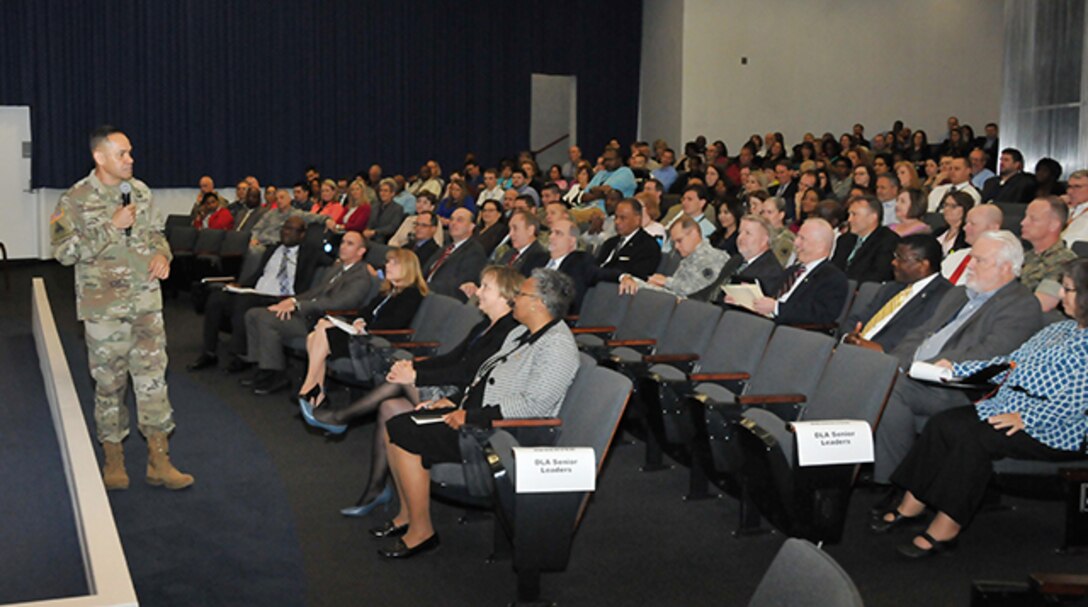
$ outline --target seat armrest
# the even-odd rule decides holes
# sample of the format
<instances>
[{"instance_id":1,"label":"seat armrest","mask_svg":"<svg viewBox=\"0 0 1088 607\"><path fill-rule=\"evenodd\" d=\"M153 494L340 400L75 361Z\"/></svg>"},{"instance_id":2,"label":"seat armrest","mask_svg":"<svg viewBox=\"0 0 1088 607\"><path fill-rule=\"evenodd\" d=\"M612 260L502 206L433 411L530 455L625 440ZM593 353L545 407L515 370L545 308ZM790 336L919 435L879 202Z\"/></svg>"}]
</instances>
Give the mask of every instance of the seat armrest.
<instances>
[{"instance_id":1,"label":"seat armrest","mask_svg":"<svg viewBox=\"0 0 1088 607\"><path fill-rule=\"evenodd\" d=\"M357 316L360 310L356 309L344 309L342 310L329 310L325 311L324 315L331 316L338 316L348 318L352 316Z\"/></svg>"},{"instance_id":2,"label":"seat armrest","mask_svg":"<svg viewBox=\"0 0 1088 607\"><path fill-rule=\"evenodd\" d=\"M699 360L699 355L692 353L677 353L675 354L652 354L644 355L642 359L644 363L652 364L657 363L693 362Z\"/></svg>"},{"instance_id":3,"label":"seat armrest","mask_svg":"<svg viewBox=\"0 0 1088 607\"><path fill-rule=\"evenodd\" d=\"M769 394L765 395L741 395L736 397L736 403L742 405L782 404L793 404L806 402L806 396L802 394Z\"/></svg>"},{"instance_id":4,"label":"seat armrest","mask_svg":"<svg viewBox=\"0 0 1088 607\"><path fill-rule=\"evenodd\" d=\"M368 334L379 336L409 336L414 334L414 329L408 328L404 329L385 329L367 330Z\"/></svg>"},{"instance_id":5,"label":"seat armrest","mask_svg":"<svg viewBox=\"0 0 1088 607\"><path fill-rule=\"evenodd\" d=\"M615 332L616 327L612 326L603 326L601 327L572 327L571 332L576 335L581 334L610 334Z\"/></svg>"},{"instance_id":6,"label":"seat armrest","mask_svg":"<svg viewBox=\"0 0 1088 607\"><path fill-rule=\"evenodd\" d=\"M409 342L392 342L390 345L395 348L409 350L413 349L436 348L440 347L440 342L433 341L421 342L407 341Z\"/></svg>"},{"instance_id":7,"label":"seat armrest","mask_svg":"<svg viewBox=\"0 0 1088 607\"><path fill-rule=\"evenodd\" d=\"M745 381L750 379L750 374L743 372L732 372L730 373L703 373L691 374L687 377L690 381L697 382L739 381Z\"/></svg>"},{"instance_id":8,"label":"seat armrest","mask_svg":"<svg viewBox=\"0 0 1088 607\"><path fill-rule=\"evenodd\" d=\"M1075 597L1088 595L1088 575L1077 574L1033 573L1029 575L1030 585L1043 595Z\"/></svg>"},{"instance_id":9,"label":"seat armrest","mask_svg":"<svg viewBox=\"0 0 1088 607\"><path fill-rule=\"evenodd\" d=\"M810 331L829 333L836 332L840 326L836 323L796 323L786 325L792 327Z\"/></svg>"},{"instance_id":10,"label":"seat armrest","mask_svg":"<svg viewBox=\"0 0 1088 607\"><path fill-rule=\"evenodd\" d=\"M412 360L416 363L421 362L427 360L432 357L428 356L414 356Z\"/></svg>"},{"instance_id":11,"label":"seat armrest","mask_svg":"<svg viewBox=\"0 0 1088 607\"><path fill-rule=\"evenodd\" d=\"M511 428L534 427L556 427L562 425L562 420L558 418L518 418L514 419L497 419L492 422L492 428Z\"/></svg>"},{"instance_id":12,"label":"seat armrest","mask_svg":"<svg viewBox=\"0 0 1088 607\"><path fill-rule=\"evenodd\" d=\"M657 343L655 339L629 339L625 340L606 340L605 345L609 347L648 347L653 346Z\"/></svg>"}]
</instances>

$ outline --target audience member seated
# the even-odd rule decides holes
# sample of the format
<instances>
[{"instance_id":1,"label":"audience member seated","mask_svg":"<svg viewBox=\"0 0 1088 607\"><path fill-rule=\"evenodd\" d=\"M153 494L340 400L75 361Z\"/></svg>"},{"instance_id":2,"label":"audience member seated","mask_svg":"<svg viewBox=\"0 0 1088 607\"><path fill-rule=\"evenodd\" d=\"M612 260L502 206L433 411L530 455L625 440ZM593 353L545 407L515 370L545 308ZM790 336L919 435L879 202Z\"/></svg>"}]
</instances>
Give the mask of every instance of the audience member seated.
<instances>
[{"instance_id":1,"label":"audience member seated","mask_svg":"<svg viewBox=\"0 0 1088 607\"><path fill-rule=\"evenodd\" d=\"M743 209L740 204L734 201L723 201L717 209L718 228L709 238L710 244L716 248L727 252L732 256L738 252L736 243L740 219L743 213ZM805 192L808 198L808 192L812 192L811 196L816 196L818 192L814 189Z\"/></svg>"},{"instance_id":2,"label":"audience member seated","mask_svg":"<svg viewBox=\"0 0 1088 607\"><path fill-rule=\"evenodd\" d=\"M774 197L766 197L766 192L755 192L749 199L749 204L752 212L758 214L767 220L773 231L771 249L779 263L784 266L793 258L795 246L795 234L785 226L785 203L783 199Z\"/></svg>"},{"instance_id":3,"label":"audience member seated","mask_svg":"<svg viewBox=\"0 0 1088 607\"><path fill-rule=\"evenodd\" d=\"M386 255L385 276L379 295L372 299L360 312L351 325L358 334L350 336L325 318L320 318L306 339L307 361L307 373L299 390L299 400L304 399L314 406L320 406L327 398L324 388L327 357L344 358L350 355L356 369L357 380L367 383L376 379L369 374L376 371L370 368L370 360L364 360L371 352L366 346L349 348L349 342L364 342L369 340L368 331L407 328L411 323L428 290L415 255L404 249L390 249Z\"/></svg>"},{"instance_id":4,"label":"audience member seated","mask_svg":"<svg viewBox=\"0 0 1088 607\"><path fill-rule=\"evenodd\" d=\"M246 190L244 202L244 206L233 216L232 229L236 231L249 231L253 229L265 211L261 206L261 194L259 189L250 188Z\"/></svg>"},{"instance_id":5,"label":"audience member seated","mask_svg":"<svg viewBox=\"0 0 1088 607\"><path fill-rule=\"evenodd\" d=\"M805 221L797 235L795 242L797 263L785 269L782 283L775 295L759 298L754 303L755 311L771 318L778 324L813 324L830 325L836 323L848 296L849 287L846 275L830 261L830 253L835 240L834 230L824 219L815 218ZM736 303L727 298L726 303Z\"/></svg>"},{"instance_id":6,"label":"audience member seated","mask_svg":"<svg viewBox=\"0 0 1088 607\"><path fill-rule=\"evenodd\" d=\"M893 483L906 491L901 501L873 525L874 532L883 533L923 517L927 508L938 511L925 531L898 549L903 556L916 559L956 549L959 532L968 525L981 505L992 474L992 462L1006 457L1047 461L1063 461L1083 458L1083 441L1088 429L1088 420L1083 411L1088 395L1088 385L1083 381L1088 368L1088 260L1078 260L1067 265L1062 273L1060 295L1065 312L1075 319L1048 325L1011 353L987 359L941 359L937 364L951 370L954 376L965 376L995 364L1017 363L1015 367L994 379L1001 383L995 394L972 405L953 408L933 417L891 478Z\"/></svg>"},{"instance_id":7,"label":"audience member seated","mask_svg":"<svg viewBox=\"0 0 1088 607\"><path fill-rule=\"evenodd\" d=\"M892 263L894 282L889 282L882 286L867 307L851 314L846 323L854 329L843 338L846 343L884 352L893 350L904 337L930 319L945 294L953 285L939 273L942 256L939 243L930 235L917 234L904 237L897 246Z\"/></svg>"},{"instance_id":8,"label":"audience member seated","mask_svg":"<svg viewBox=\"0 0 1088 607\"><path fill-rule=\"evenodd\" d=\"M405 247L415 238L415 223L417 215L423 213L435 214L436 200L429 192L423 192L415 201L415 214L405 217L400 226L386 244L395 247ZM435 232L433 239L439 246L443 246L444 232L441 228Z\"/></svg>"},{"instance_id":9,"label":"audience member seated","mask_svg":"<svg viewBox=\"0 0 1088 607\"><path fill-rule=\"evenodd\" d=\"M625 198L618 203L614 215L614 222L617 235L604 242L597 254L597 262L600 267L597 279L602 281L617 282L622 274L629 274L644 281L657 267L661 257L661 249L656 240L641 227L643 207L637 198Z\"/></svg>"},{"instance_id":10,"label":"audience member seated","mask_svg":"<svg viewBox=\"0 0 1088 607\"><path fill-rule=\"evenodd\" d=\"M931 228L923 219L927 211L927 197L921 189L904 189L898 195L895 202L895 223L888 227L900 237L916 234L927 234L931 232Z\"/></svg>"},{"instance_id":11,"label":"audience member seated","mask_svg":"<svg viewBox=\"0 0 1088 607\"><path fill-rule=\"evenodd\" d=\"M490 265L482 271L477 295L479 307L486 317L470 331L466 339L445 354L416 362L405 360L395 362L386 377L386 381L346 407L336 408L327 405L319 408L311 408L309 401L300 403L304 418L309 424L335 434L343 434L349 421L378 412L374 431L369 480L356 505L340 510L345 516L364 517L377 507L391 501L393 490L388 481L387 439L386 422L394 416L414 410L420 403L436 401L445 398L458 402L481 364L497 352L509 334L518 324L512 315L512 307L518 289L525 278L512 269Z\"/></svg>"},{"instance_id":12,"label":"audience member seated","mask_svg":"<svg viewBox=\"0 0 1088 607\"><path fill-rule=\"evenodd\" d=\"M561 218L553 221L551 228L548 248L550 257L545 267L552 270L557 270L570 278L575 288L575 293L568 313L577 314L584 296L589 287L596 282L598 267L592 255L584 251L577 250L579 229L569 218Z\"/></svg>"},{"instance_id":13,"label":"audience member seated","mask_svg":"<svg viewBox=\"0 0 1088 607\"><path fill-rule=\"evenodd\" d=\"M432 175L431 167L426 164L421 166L417 176L410 182L406 189L410 194L418 198L423 191L429 192L436 200L441 196L443 185L442 181L438 177Z\"/></svg>"},{"instance_id":14,"label":"audience member seated","mask_svg":"<svg viewBox=\"0 0 1088 607\"><path fill-rule=\"evenodd\" d=\"M563 196L563 200L575 208L581 208L591 203L593 201L586 201L586 205L583 205L583 198L589 187L589 183L592 179L592 169L588 164L578 165L574 181L568 190Z\"/></svg>"},{"instance_id":15,"label":"audience member seated","mask_svg":"<svg viewBox=\"0 0 1088 607\"><path fill-rule=\"evenodd\" d=\"M236 183L236 197L234 201L226 205L226 208L233 217L237 212L239 210L245 206L245 197L250 185L244 180Z\"/></svg>"},{"instance_id":16,"label":"audience member seated","mask_svg":"<svg viewBox=\"0 0 1088 607\"><path fill-rule=\"evenodd\" d=\"M220 206L227 206L228 201L215 190L215 185L214 181L210 176L204 175L198 180L198 192L195 200L190 212L190 217L194 219L201 208L203 201L205 195L210 193L215 195L220 201Z\"/></svg>"},{"instance_id":17,"label":"audience member seated","mask_svg":"<svg viewBox=\"0 0 1088 607\"><path fill-rule=\"evenodd\" d=\"M441 231L437 218L433 213L425 211L413 216L414 230L414 237L410 242L405 244L404 248L412 251L418 259L421 265L429 259L440 250L440 245L436 242L435 235Z\"/></svg>"},{"instance_id":18,"label":"audience member seated","mask_svg":"<svg viewBox=\"0 0 1088 607\"><path fill-rule=\"evenodd\" d=\"M966 157L950 158L948 165L948 183L934 187L929 194L927 212L937 212L941 203L949 192L961 191L965 192L971 197L975 204L979 204L982 199L979 193L970 183L970 171Z\"/></svg>"},{"instance_id":19,"label":"audience member seated","mask_svg":"<svg viewBox=\"0 0 1088 607\"><path fill-rule=\"evenodd\" d=\"M509 228L503 213L501 200L487 199L480 203L479 218L474 237L484 249L486 255L490 256L501 242L507 238Z\"/></svg>"},{"instance_id":20,"label":"audience member seated","mask_svg":"<svg viewBox=\"0 0 1088 607\"><path fill-rule=\"evenodd\" d=\"M783 269L770 249L772 228L765 219L757 215L750 214L741 218L737 239L738 254L730 257L722 271L727 281L736 284L757 284L763 293L775 293L780 288L783 277ZM712 301L721 301L722 296L713 293Z\"/></svg>"},{"instance_id":21,"label":"audience member seated","mask_svg":"<svg viewBox=\"0 0 1088 607\"><path fill-rule=\"evenodd\" d=\"M276 192L274 205L264 212L254 226L250 234L249 254L256 255L262 255L266 248L280 243L282 227L290 217L298 217L306 224L317 224L324 225L328 218L295 208L292 203L292 194L285 189L281 189ZM302 186L295 186L297 190Z\"/></svg>"},{"instance_id":22,"label":"audience member seated","mask_svg":"<svg viewBox=\"0 0 1088 607\"><path fill-rule=\"evenodd\" d=\"M945 195L940 208L946 226L936 233L937 240L941 246L943 255L947 257L952 253L968 247L965 226L967 215L974 206L974 202L968 194L960 192L955 192ZM1000 229L999 225L991 229Z\"/></svg>"},{"instance_id":23,"label":"audience member seated","mask_svg":"<svg viewBox=\"0 0 1088 607\"><path fill-rule=\"evenodd\" d=\"M419 211L416 207L417 201L417 196L410 192L406 186L406 178L399 174L392 177L396 186L396 192L393 199L396 203L402 207L405 215L413 215ZM376 193L371 204L372 208L379 202ZM377 180L372 179L370 184L380 184L381 179L380 176ZM436 205L437 197L432 202ZM372 187L370 191L374 191Z\"/></svg>"},{"instance_id":24,"label":"audience member seated","mask_svg":"<svg viewBox=\"0 0 1088 607\"><path fill-rule=\"evenodd\" d=\"M659 197L645 191L635 195L635 199L641 203L643 209L641 223L643 230L657 241L659 248L667 236L667 233L663 225L656 220L661 217Z\"/></svg>"},{"instance_id":25,"label":"audience member seated","mask_svg":"<svg viewBox=\"0 0 1088 607\"><path fill-rule=\"evenodd\" d=\"M1065 203L1057 197L1052 196L1047 198L1037 198L1028 205L1021 223L1021 238L1032 245L1032 249L1025 254L1020 280L1023 285L1034 292L1044 313L1054 310L1060 302L1060 280L1063 264L1078 257L1064 243L1061 238L1061 232L1066 223L1068 209Z\"/></svg>"},{"instance_id":26,"label":"audience member seated","mask_svg":"<svg viewBox=\"0 0 1088 607\"><path fill-rule=\"evenodd\" d=\"M501 247L497 247L494 252L497 256L493 255L497 264L502 266L511 267L527 277L533 269L544 266L548 259L548 250L538 241L540 222L535 213L527 210L519 209L514 212L508 223L508 235L507 244L504 251L500 254Z\"/></svg>"},{"instance_id":27,"label":"audience member seated","mask_svg":"<svg viewBox=\"0 0 1088 607\"><path fill-rule=\"evenodd\" d=\"M327 228L338 233L349 231L363 232L367 227L371 211L371 203L367 195L368 185L361 179L356 179L348 186L346 211L339 223L329 219Z\"/></svg>"},{"instance_id":28,"label":"audience member seated","mask_svg":"<svg viewBox=\"0 0 1088 607\"><path fill-rule=\"evenodd\" d=\"M386 243L401 225L404 218L404 211L402 206L394 202L393 198L397 187L396 182L391 179L387 178L379 182L378 193L379 204L371 208L370 216L368 220L367 228L362 234L367 238L379 243ZM417 213L419 202L419 196L417 196Z\"/></svg>"},{"instance_id":29,"label":"audience member seated","mask_svg":"<svg viewBox=\"0 0 1088 607\"><path fill-rule=\"evenodd\" d=\"M694 184L685 187L681 196L679 210L672 212L672 217L666 219L665 228L671 235L671 227L682 217L687 217L693 220L699 228L703 238L708 238L716 229L713 223L706 216L705 211L708 205L708 191L703 185ZM673 244L671 239L666 239L662 246L662 252L667 253L672 252Z\"/></svg>"},{"instance_id":30,"label":"audience member seated","mask_svg":"<svg viewBox=\"0 0 1088 607\"><path fill-rule=\"evenodd\" d=\"M1009 354L1042 326L1042 315L1038 302L1018 280L1023 261L1023 250L1018 239L1007 230L983 232L972 248L966 288L949 289L928 322L906 336L891 353L900 359L901 374L896 382L876 432L876 457L874 465L874 482L887 484L892 473L906 455L915 439L915 416L930 417L951 408L971 404L967 391L909 378L905 373L914 361L933 362L941 359L960 360L986 359Z\"/></svg>"},{"instance_id":31,"label":"audience member seated","mask_svg":"<svg viewBox=\"0 0 1088 607\"><path fill-rule=\"evenodd\" d=\"M511 173L512 185L511 189L515 190L519 196L527 196L532 199L534 206L540 206L540 195L530 184L528 176L523 168L516 168Z\"/></svg>"},{"instance_id":32,"label":"audience member seated","mask_svg":"<svg viewBox=\"0 0 1088 607\"><path fill-rule=\"evenodd\" d=\"M258 373L245 381L243 385L251 385L257 395L270 394L286 387L289 383L285 373L286 363L284 344L289 339L306 335L316 321L329 310L360 309L371 290L371 276L362 260L366 252L366 241L358 232L347 232L342 239L338 251L338 259L319 284L306 291L267 307L249 309L245 315L247 345L245 361L258 364Z\"/></svg>"},{"instance_id":33,"label":"audience member seated","mask_svg":"<svg viewBox=\"0 0 1088 607\"><path fill-rule=\"evenodd\" d=\"M675 161L675 152L671 149L665 149L661 154L660 161L661 167L651 172L652 177L661 183L663 190L668 191L677 178L677 173L676 168L672 165Z\"/></svg>"},{"instance_id":34,"label":"audience member seated","mask_svg":"<svg viewBox=\"0 0 1088 607\"><path fill-rule=\"evenodd\" d=\"M476 214L477 208L474 200L467 190L467 187L463 181L459 179L452 179L447 188L447 197L440 201L437 211L438 216L444 220L448 220L455 209L459 208L465 208Z\"/></svg>"},{"instance_id":35,"label":"audience member seated","mask_svg":"<svg viewBox=\"0 0 1088 607\"><path fill-rule=\"evenodd\" d=\"M624 166L617 150L609 148L603 153L603 169L597 172L588 184L588 191L583 194L581 202L582 206L592 201L600 210L604 211L604 200L609 191L618 190L621 198L629 198L634 195L637 184L635 177L630 168ZM579 217L575 217L579 222L584 220Z\"/></svg>"},{"instance_id":36,"label":"audience member seated","mask_svg":"<svg viewBox=\"0 0 1088 607\"><path fill-rule=\"evenodd\" d=\"M668 292L680 297L687 297L710 286L718 277L729 258L728 254L711 246L703 237L698 225L690 216L684 214L675 221L670 229L670 239L681 259L675 272L670 276L662 274L654 274L643 280L628 274L621 274L619 288L620 294L635 294L641 287Z\"/></svg>"},{"instance_id":37,"label":"audience member seated","mask_svg":"<svg viewBox=\"0 0 1088 607\"><path fill-rule=\"evenodd\" d=\"M474 226L474 218L472 212L464 208L459 208L452 213L449 225L450 242L440 251L433 254L423 267L423 273L431 291L466 301L468 296L459 287L465 283L474 281L486 263L487 259L482 246L472 238Z\"/></svg>"},{"instance_id":38,"label":"audience member seated","mask_svg":"<svg viewBox=\"0 0 1088 607\"><path fill-rule=\"evenodd\" d=\"M1074 242L1083 241L1088 241L1088 200L1088 170L1078 170L1071 174L1068 183L1065 199L1069 209L1069 219L1066 227L1062 234L1063 239L1067 246L1072 246Z\"/></svg>"},{"instance_id":39,"label":"audience member seated","mask_svg":"<svg viewBox=\"0 0 1088 607\"><path fill-rule=\"evenodd\" d=\"M882 206L875 196L864 196L850 199L848 209L848 221L851 231L838 239L832 260L835 265L846 273L847 277L858 282L882 282L893 279L891 263L899 238L896 233L887 227L881 225Z\"/></svg>"},{"instance_id":40,"label":"audience member seated","mask_svg":"<svg viewBox=\"0 0 1088 607\"><path fill-rule=\"evenodd\" d=\"M942 264L941 273L955 286L966 284L971 247L983 232L1000 230L1003 222L1003 213L999 207L991 204L974 206L967 214L963 229L966 246L948 254Z\"/></svg>"},{"instance_id":41,"label":"audience member seated","mask_svg":"<svg viewBox=\"0 0 1088 607\"><path fill-rule=\"evenodd\" d=\"M458 443L459 429L464 425L488 427L493 420L529 417L552 417L556 415L577 370L579 362L575 340L562 318L572 298L574 289L568 278L558 272L540 269L522 284L515 300L514 317L523 325L510 332L500 350L480 366L459 404L445 398L428 404L428 408L449 411L443 415L443 423L417 425L410 414L403 414L388 420L389 442L388 456L401 507L395 518L370 532L377 537L399 537L392 546L378 551L387 558L410 557L437 547L440 540L433 527L430 512L430 481L427 469L435 463L462 461Z\"/></svg>"},{"instance_id":42,"label":"audience member seated","mask_svg":"<svg viewBox=\"0 0 1088 607\"><path fill-rule=\"evenodd\" d=\"M483 184L477 194L477 204L482 206L482 203L487 200L493 200L501 204L503 196L503 190L498 183L498 171L492 167L483 171Z\"/></svg>"},{"instance_id":43,"label":"audience member seated","mask_svg":"<svg viewBox=\"0 0 1088 607\"><path fill-rule=\"evenodd\" d=\"M1038 187L1036 180L1033 175L1023 172L1024 160L1020 151L1014 148L1007 148L1001 151L999 163L999 175L992 177L986 181L981 194L981 201L986 203L995 202L1012 202L1027 203L1032 200Z\"/></svg>"},{"instance_id":44,"label":"audience member seated","mask_svg":"<svg viewBox=\"0 0 1088 607\"><path fill-rule=\"evenodd\" d=\"M310 208L310 212L326 216L336 223L340 223L346 211L343 205L338 201L337 194L337 183L331 179L326 179L320 183L320 189L319 200Z\"/></svg>"},{"instance_id":45,"label":"audience member seated","mask_svg":"<svg viewBox=\"0 0 1088 607\"><path fill-rule=\"evenodd\" d=\"M206 303L203 332L204 348L200 356L187 367L191 372L216 365L220 329L224 322L229 320L231 335L228 350L232 356L227 371L238 372L250 366L239 358L246 351L245 314L249 309L269 306L306 289L312 282L324 253L313 249L302 250L301 244L306 230L305 222L299 217L289 217L281 227L281 244L266 249L262 256L258 272L230 286L253 289L256 293L237 293L222 289L212 292Z\"/></svg>"},{"instance_id":46,"label":"audience member seated","mask_svg":"<svg viewBox=\"0 0 1088 607\"><path fill-rule=\"evenodd\" d=\"M220 206L220 201L217 195L209 193L204 195L201 206L193 220L193 227L197 229L212 229L229 230L233 227L234 219L230 212L227 208Z\"/></svg>"},{"instance_id":47,"label":"audience member seated","mask_svg":"<svg viewBox=\"0 0 1088 607\"><path fill-rule=\"evenodd\" d=\"M981 192L985 186L986 181L996 176L994 172L987 167L989 160L987 152L981 148L975 148L970 151L968 156L971 174L971 182L974 187Z\"/></svg>"},{"instance_id":48,"label":"audience member seated","mask_svg":"<svg viewBox=\"0 0 1088 607\"><path fill-rule=\"evenodd\" d=\"M771 195L785 201L783 210L785 214L784 223L788 223L796 218L796 210L794 202L799 188L799 183L794 180L794 173L792 165L789 160L783 157L774 162L772 166L777 183L770 191Z\"/></svg>"}]
</instances>

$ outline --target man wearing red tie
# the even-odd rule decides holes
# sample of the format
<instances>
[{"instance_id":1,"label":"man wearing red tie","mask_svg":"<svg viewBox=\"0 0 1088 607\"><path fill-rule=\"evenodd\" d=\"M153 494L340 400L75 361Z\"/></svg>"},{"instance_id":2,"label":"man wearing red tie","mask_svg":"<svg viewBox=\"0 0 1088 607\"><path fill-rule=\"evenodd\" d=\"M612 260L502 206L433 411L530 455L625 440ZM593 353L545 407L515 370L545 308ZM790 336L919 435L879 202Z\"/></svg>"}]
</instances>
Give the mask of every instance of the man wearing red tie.
<instances>
[{"instance_id":1,"label":"man wearing red tie","mask_svg":"<svg viewBox=\"0 0 1088 607\"><path fill-rule=\"evenodd\" d=\"M451 214L449 226L450 242L440 251L434 254L422 268L431 291L466 301L468 297L459 287L467 282L475 282L486 262L486 253L479 243L471 239L474 228L474 218L472 212L464 208L458 208Z\"/></svg>"}]
</instances>

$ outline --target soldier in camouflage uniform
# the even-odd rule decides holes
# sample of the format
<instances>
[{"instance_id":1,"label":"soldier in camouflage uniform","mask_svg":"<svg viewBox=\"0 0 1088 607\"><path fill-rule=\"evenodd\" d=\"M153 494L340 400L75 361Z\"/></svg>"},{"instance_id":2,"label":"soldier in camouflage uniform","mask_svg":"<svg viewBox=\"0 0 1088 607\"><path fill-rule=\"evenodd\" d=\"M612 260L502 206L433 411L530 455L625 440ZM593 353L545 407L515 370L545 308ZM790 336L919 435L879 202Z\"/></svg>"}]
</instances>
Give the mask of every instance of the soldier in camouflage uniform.
<instances>
[{"instance_id":1,"label":"soldier in camouflage uniform","mask_svg":"<svg viewBox=\"0 0 1088 607\"><path fill-rule=\"evenodd\" d=\"M193 477L179 472L169 461L167 435L175 428L165 380L167 360L159 280L167 278L171 256L148 186L132 177L131 146L127 137L118 130L104 125L91 134L91 149L96 168L62 195L49 224L54 257L64 265L76 265L75 275L78 318L84 322L90 370L95 383L95 416L98 440L102 443L106 458L103 474L107 490L128 488L121 443L129 431L128 411L124 401L128 375L132 376L136 400L139 430L148 440L149 454L146 481L176 490L193 484ZM131 205L122 205L123 185L129 189Z\"/></svg>"},{"instance_id":2,"label":"soldier in camouflage uniform","mask_svg":"<svg viewBox=\"0 0 1088 607\"><path fill-rule=\"evenodd\" d=\"M1021 237L1032 244L1032 250L1025 253L1019 281L1034 293L1040 301L1043 312L1049 312L1057 307L1060 300L1060 283L1064 264L1077 258L1076 254L1063 243L1061 233L1065 225L1068 214L1068 208L1063 201L1056 197L1035 198L1025 210L1025 216L1021 224Z\"/></svg>"},{"instance_id":3,"label":"soldier in camouflage uniform","mask_svg":"<svg viewBox=\"0 0 1088 607\"><path fill-rule=\"evenodd\" d=\"M703 237L698 223L687 215L683 215L673 223L670 229L670 237L676 250L682 258L674 274L667 277L661 274L653 274L644 281L629 274L623 274L620 278L620 294L635 294L639 288L647 288L664 291L685 298L710 286L718 277L730 256L724 251L712 247Z\"/></svg>"}]
</instances>

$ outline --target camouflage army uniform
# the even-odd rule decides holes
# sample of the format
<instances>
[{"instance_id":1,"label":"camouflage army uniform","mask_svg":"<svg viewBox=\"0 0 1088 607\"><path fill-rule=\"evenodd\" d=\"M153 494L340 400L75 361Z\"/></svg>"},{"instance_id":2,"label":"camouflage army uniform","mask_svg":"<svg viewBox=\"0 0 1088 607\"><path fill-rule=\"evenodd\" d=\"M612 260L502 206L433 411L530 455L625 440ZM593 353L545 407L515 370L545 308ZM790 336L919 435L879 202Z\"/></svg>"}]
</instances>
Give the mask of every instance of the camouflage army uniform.
<instances>
[{"instance_id":1,"label":"camouflage army uniform","mask_svg":"<svg viewBox=\"0 0 1088 607\"><path fill-rule=\"evenodd\" d=\"M659 287L633 277L641 288L646 288L670 292L680 297L687 297L710 286L718 276L730 257L726 252L713 247L704 239L688 257L682 259L674 274L666 279L664 287Z\"/></svg>"},{"instance_id":2,"label":"camouflage army uniform","mask_svg":"<svg viewBox=\"0 0 1088 607\"><path fill-rule=\"evenodd\" d=\"M1048 295L1055 298L1061 298L1059 293L1062 267L1066 262L1077 259L1077 255L1060 240L1040 254L1034 250L1026 252L1020 278L1021 283L1033 292Z\"/></svg>"},{"instance_id":3,"label":"camouflage army uniform","mask_svg":"<svg viewBox=\"0 0 1088 607\"><path fill-rule=\"evenodd\" d=\"M783 267L787 266L788 262L794 251L794 244L795 234L787 228L781 228L772 236L771 243L771 249L776 258Z\"/></svg>"},{"instance_id":4,"label":"camouflage army uniform","mask_svg":"<svg viewBox=\"0 0 1088 607\"><path fill-rule=\"evenodd\" d=\"M139 180L131 179L131 204L137 209L130 237L112 225L111 219L122 197L117 186L105 186L93 172L62 195L50 222L51 244L55 258L64 265L74 265L78 318L84 322L90 370L95 382L95 417L99 442L121 442L129 432L128 411L124 401L128 373L132 375L138 415L138 427L145 436L155 433L169 434L175 426L165 380L167 359L159 280L149 277L149 262L158 253L171 260L169 247L162 231L162 222L153 204L150 189Z\"/></svg>"}]
</instances>

